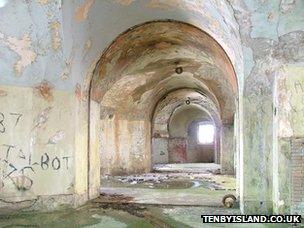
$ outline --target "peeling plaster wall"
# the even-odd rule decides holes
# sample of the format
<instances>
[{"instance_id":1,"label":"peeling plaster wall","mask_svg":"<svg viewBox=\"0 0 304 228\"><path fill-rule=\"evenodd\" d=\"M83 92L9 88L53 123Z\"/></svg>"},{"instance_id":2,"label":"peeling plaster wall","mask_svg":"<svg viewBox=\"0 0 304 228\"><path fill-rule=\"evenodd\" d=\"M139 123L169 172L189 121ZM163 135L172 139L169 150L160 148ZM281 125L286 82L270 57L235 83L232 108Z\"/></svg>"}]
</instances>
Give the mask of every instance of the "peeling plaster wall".
<instances>
[{"instance_id":1,"label":"peeling plaster wall","mask_svg":"<svg viewBox=\"0 0 304 228\"><path fill-rule=\"evenodd\" d=\"M303 70L304 44L303 40L304 20L304 2L299 0L289 1L269 1L241 0L231 2L235 17L239 25L244 57L244 120L244 153L241 157L241 170L244 174L241 181L244 203L241 208L246 212L256 212L271 213L273 209L279 211L290 204L289 198L283 197L289 194L289 189L281 188L289 176L280 169L290 170L288 163L288 155L286 144L286 139L279 139L281 137L295 137L302 136L292 134L302 131L302 121L294 116L298 114L290 114L290 107L289 102L293 100L290 96L290 90L286 93L274 93L276 77L286 74L284 69L289 68L288 72L294 72L291 77L301 77ZM282 84L278 90L284 91L288 90L287 84ZM278 96L277 107L273 107L273 97ZM273 116L274 111L281 113L277 121ZM301 108L299 102L294 107ZM273 124L280 124L273 128Z\"/></svg>"},{"instance_id":2,"label":"peeling plaster wall","mask_svg":"<svg viewBox=\"0 0 304 228\"><path fill-rule=\"evenodd\" d=\"M75 162L74 149L70 142L74 142L73 113L74 99L68 92L62 91L54 91L52 94L54 101L51 103L43 97L36 94L36 90L32 88L24 88L8 86L0 86L1 91L5 91L6 95L0 97L1 152L0 155L0 206L5 207L8 202L21 202L15 205L16 208L23 207L22 202L25 200L32 200L32 207L40 207L37 196L46 197L54 195L67 195L67 204L74 204L74 201L69 202L68 197L74 193L74 176ZM46 208L52 208L52 202L44 204Z\"/></svg>"},{"instance_id":3,"label":"peeling plaster wall","mask_svg":"<svg viewBox=\"0 0 304 228\"><path fill-rule=\"evenodd\" d=\"M304 89L304 68L294 64L290 64L285 66L276 74L275 92L276 96L274 101L276 110L274 114L275 124L274 133L274 137L276 148L274 152L277 157L274 162L275 166L274 175L274 187L275 191L274 196L275 197L274 204L276 211L280 213L287 213L291 211L295 213L303 214L304 210L303 203L304 187L302 182L304 178L303 146L304 130L303 125L298 123L303 123L303 115L304 105L303 101Z\"/></svg>"},{"instance_id":4,"label":"peeling plaster wall","mask_svg":"<svg viewBox=\"0 0 304 228\"><path fill-rule=\"evenodd\" d=\"M77 107L87 108L87 104L81 105L82 98L77 86L73 87L77 80L71 79L71 56L76 53L70 53L64 39L63 5L61 1L40 1L7 1L4 7L0 9L0 56L4 57L0 62L0 109L1 127L0 140L1 144L0 163L0 199L4 214L11 209L37 209L44 210L57 209L64 205L75 206L87 201L86 161L87 139L86 129L87 125L87 111L83 114Z\"/></svg>"}]
</instances>

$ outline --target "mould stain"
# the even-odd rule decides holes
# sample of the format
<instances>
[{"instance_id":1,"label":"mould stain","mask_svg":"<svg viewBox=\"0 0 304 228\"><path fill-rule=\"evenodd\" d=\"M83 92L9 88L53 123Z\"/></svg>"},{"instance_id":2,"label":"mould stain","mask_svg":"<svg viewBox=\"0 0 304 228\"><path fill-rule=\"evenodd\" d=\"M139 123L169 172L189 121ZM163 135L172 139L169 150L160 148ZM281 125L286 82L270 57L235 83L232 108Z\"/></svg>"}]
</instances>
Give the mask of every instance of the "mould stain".
<instances>
[{"instance_id":1,"label":"mould stain","mask_svg":"<svg viewBox=\"0 0 304 228\"><path fill-rule=\"evenodd\" d=\"M81 22L85 20L86 19L91 8L95 1L96 0L86 0L83 4L76 9L74 17L77 22Z\"/></svg>"},{"instance_id":2,"label":"mould stain","mask_svg":"<svg viewBox=\"0 0 304 228\"><path fill-rule=\"evenodd\" d=\"M49 102L52 102L53 101L53 97L52 90L54 87L51 83L45 80L43 80L39 85L35 86L35 89L38 94L45 100Z\"/></svg>"},{"instance_id":3,"label":"mould stain","mask_svg":"<svg viewBox=\"0 0 304 228\"><path fill-rule=\"evenodd\" d=\"M61 25L60 22L56 21L50 24L51 34L51 39L52 47L54 50L58 50L61 46L61 44L60 29Z\"/></svg>"},{"instance_id":4,"label":"mould stain","mask_svg":"<svg viewBox=\"0 0 304 228\"><path fill-rule=\"evenodd\" d=\"M7 96L7 92L3 90L0 90L0 97L4 97Z\"/></svg>"},{"instance_id":5,"label":"mould stain","mask_svg":"<svg viewBox=\"0 0 304 228\"><path fill-rule=\"evenodd\" d=\"M16 74L17 75L21 75L24 68L30 65L36 60L37 54L32 50L31 49L31 40L28 33L25 33L21 39L17 39L16 37L6 37L4 34L0 33L0 39L3 40L4 44L8 46L11 50L15 52L19 55L19 59L14 65L14 70Z\"/></svg>"}]
</instances>

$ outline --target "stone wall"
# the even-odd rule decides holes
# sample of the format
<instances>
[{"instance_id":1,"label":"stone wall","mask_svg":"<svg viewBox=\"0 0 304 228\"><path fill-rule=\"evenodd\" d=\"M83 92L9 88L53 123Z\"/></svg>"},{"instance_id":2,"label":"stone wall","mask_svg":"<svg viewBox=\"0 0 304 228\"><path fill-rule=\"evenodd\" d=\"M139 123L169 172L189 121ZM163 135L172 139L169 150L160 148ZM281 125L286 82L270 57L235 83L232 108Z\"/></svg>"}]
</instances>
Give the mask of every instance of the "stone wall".
<instances>
[{"instance_id":1,"label":"stone wall","mask_svg":"<svg viewBox=\"0 0 304 228\"><path fill-rule=\"evenodd\" d=\"M288 93L278 95L275 91L275 87L277 78L280 74L293 77L297 75L302 75L303 69L303 31L304 27L303 14L304 1L256 1L245 0L241 1L230 1L236 19L239 25L244 57L244 77L243 110L244 123L243 127L244 133L244 142L243 153L240 158L241 162L241 170L244 174L240 184L243 188L241 192L244 204L240 207L246 212L251 213L271 213L278 210L282 202L280 198L284 193L278 194L278 189L285 181L286 176L277 177L279 168L290 170L290 166L286 167L280 164L289 164L283 157L287 157L278 149L287 142L282 138L291 137L290 132L292 131L296 132L302 128L300 119L294 119L294 124L290 126L290 116L279 121L281 126L274 126L276 123L274 112L280 113L289 112L290 108L289 102ZM285 129L286 136L277 134L274 128ZM287 83L280 86L279 91L288 91ZM278 99L276 108L273 102L278 96ZM294 107L301 107L298 102ZM283 139L276 143L278 137ZM290 203L283 200L285 205ZM288 72L295 72L290 74Z\"/></svg>"}]
</instances>

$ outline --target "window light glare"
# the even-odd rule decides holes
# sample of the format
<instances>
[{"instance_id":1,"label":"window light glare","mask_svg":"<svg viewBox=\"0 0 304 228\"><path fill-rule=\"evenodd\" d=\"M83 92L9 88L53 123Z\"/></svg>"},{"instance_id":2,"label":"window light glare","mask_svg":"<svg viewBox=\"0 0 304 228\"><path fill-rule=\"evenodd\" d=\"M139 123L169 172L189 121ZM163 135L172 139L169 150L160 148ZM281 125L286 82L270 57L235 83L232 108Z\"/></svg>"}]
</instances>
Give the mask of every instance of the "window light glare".
<instances>
[{"instance_id":1,"label":"window light glare","mask_svg":"<svg viewBox=\"0 0 304 228\"><path fill-rule=\"evenodd\" d=\"M7 1L8 0L0 0L0 8L4 7L6 5Z\"/></svg>"},{"instance_id":2,"label":"window light glare","mask_svg":"<svg viewBox=\"0 0 304 228\"><path fill-rule=\"evenodd\" d=\"M215 134L214 126L211 124L199 124L198 129L198 142L201 144L210 144L214 142L214 132Z\"/></svg>"}]
</instances>

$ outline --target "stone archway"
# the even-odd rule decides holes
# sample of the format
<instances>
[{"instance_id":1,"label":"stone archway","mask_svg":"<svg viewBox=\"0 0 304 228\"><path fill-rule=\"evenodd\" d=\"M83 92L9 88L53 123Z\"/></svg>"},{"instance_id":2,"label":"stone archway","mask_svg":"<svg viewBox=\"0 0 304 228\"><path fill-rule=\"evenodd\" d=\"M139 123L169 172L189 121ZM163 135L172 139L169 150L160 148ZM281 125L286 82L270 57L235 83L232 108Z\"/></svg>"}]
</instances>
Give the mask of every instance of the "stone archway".
<instances>
[{"instance_id":1,"label":"stone archway","mask_svg":"<svg viewBox=\"0 0 304 228\"><path fill-rule=\"evenodd\" d=\"M216 135L220 136L221 124L220 116L218 108L217 101L214 101L205 95L190 89L180 89L172 92L166 95L156 106L152 120L152 164L169 162L169 152L174 144L177 148L182 147L186 150L187 136L186 138L188 125L196 119L200 119L205 115L214 122L218 131ZM171 132L170 134L170 125L174 114L181 110L191 108L194 112L188 112L188 115L184 119L185 124L178 129L176 129L177 133ZM220 137L217 138L215 146L215 162L220 164Z\"/></svg>"},{"instance_id":2,"label":"stone archway","mask_svg":"<svg viewBox=\"0 0 304 228\"><path fill-rule=\"evenodd\" d=\"M172 91L183 89L190 89L204 94L216 105L217 114L222 123L229 124L233 123L237 105L236 104L238 89L237 80L231 63L225 52L217 42L207 34L194 26L185 23L174 21L154 21L137 26L120 35L105 51L96 68L90 85L89 145L89 168L88 185L90 189L92 176L97 180L99 172L94 172L93 167L100 162L101 174L126 174L147 172L151 170L151 123L155 108L159 101ZM94 166L90 165L94 161Z\"/></svg>"}]
</instances>

